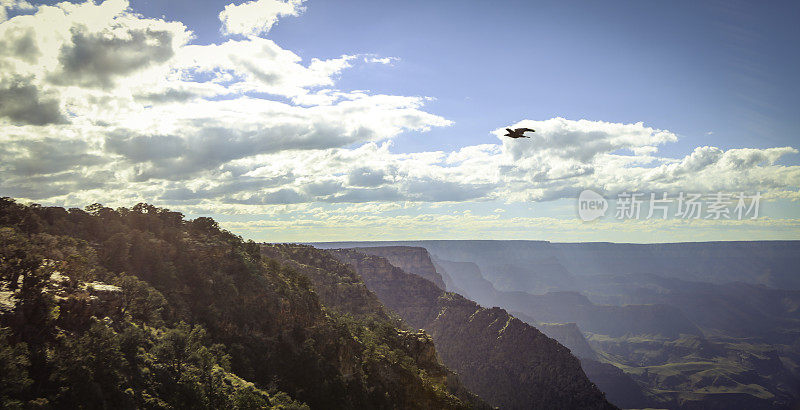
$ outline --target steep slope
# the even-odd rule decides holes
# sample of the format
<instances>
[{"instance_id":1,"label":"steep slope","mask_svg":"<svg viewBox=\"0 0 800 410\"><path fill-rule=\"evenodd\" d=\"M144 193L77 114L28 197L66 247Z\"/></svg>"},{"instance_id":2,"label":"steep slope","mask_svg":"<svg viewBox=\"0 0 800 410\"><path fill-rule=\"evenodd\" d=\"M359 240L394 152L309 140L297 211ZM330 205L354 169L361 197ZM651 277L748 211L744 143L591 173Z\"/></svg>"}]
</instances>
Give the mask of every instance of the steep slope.
<instances>
[{"instance_id":1,"label":"steep slope","mask_svg":"<svg viewBox=\"0 0 800 410\"><path fill-rule=\"evenodd\" d=\"M436 361L432 343L421 334L409 332L380 317L362 320L325 308L307 276L261 254L259 246L220 229L210 217L186 221L181 214L144 204L115 210L95 204L84 210L20 205L7 198L0 200L0 290L4 294L0 320L0 399L3 405L73 408L91 403L102 408L256 408L280 405L299 406L277 388L315 408L376 408L391 409L467 408L471 406L447 391L447 375L434 373ZM107 306L97 306L98 291L111 291L117 285L123 295ZM49 291L57 281L66 281L61 290Z\"/></svg>"},{"instance_id":2,"label":"steep slope","mask_svg":"<svg viewBox=\"0 0 800 410\"><path fill-rule=\"evenodd\" d=\"M566 347L576 356L582 359L596 359L597 355L586 340L578 327L575 323L533 323L521 316L516 314L514 315L534 326L547 336L553 338Z\"/></svg>"},{"instance_id":3,"label":"steep slope","mask_svg":"<svg viewBox=\"0 0 800 410\"><path fill-rule=\"evenodd\" d=\"M653 407L676 408L785 408L800 399L800 295L797 291L796 267L800 261L800 241L718 242L640 245L636 244L584 243L565 244L529 241L412 241L396 242L353 243L346 246L372 246L401 245L426 247L455 283L465 289L465 295L517 312L520 318L527 316L530 323L549 322L576 322L586 334L592 347L600 356L600 362L615 365L629 380L608 384L619 375L614 369L594 366L583 359L584 370L614 403L625 406L615 391L624 391L632 377L654 401ZM510 284L528 291L550 287L562 289L535 295L507 289ZM571 276L559 278L557 274L563 267ZM505 270L494 269L500 264L513 267ZM563 292L575 286L579 292ZM319 246L342 247L342 243ZM554 259L562 268L553 269ZM544 283L536 282L554 275Z\"/></svg>"},{"instance_id":4,"label":"steep slope","mask_svg":"<svg viewBox=\"0 0 800 410\"><path fill-rule=\"evenodd\" d=\"M459 373L465 385L492 404L507 408L525 408L596 409L613 408L604 398L602 393L588 380L580 367L580 363L566 348L499 308L486 309L456 294L444 292L431 282L416 275L409 274L389 263L386 259L349 250L333 250L333 255L354 268L369 288L389 307L400 314L409 325L425 329L434 339L444 364Z\"/></svg>"},{"instance_id":5,"label":"steep slope","mask_svg":"<svg viewBox=\"0 0 800 410\"><path fill-rule=\"evenodd\" d=\"M594 383L603 391L610 402L623 408L643 408L658 407L664 400L659 401L654 399L655 394L651 391L647 391L632 378L617 367L611 364L599 361L598 355L589 344L575 323L539 323L522 313L512 312L515 316L537 328L545 334L561 343L580 359L582 367L587 376Z\"/></svg>"},{"instance_id":6,"label":"steep slope","mask_svg":"<svg viewBox=\"0 0 800 410\"><path fill-rule=\"evenodd\" d=\"M374 293L368 289L360 277L348 266L341 263L329 253L306 245L286 244L264 244L262 248L262 254L293 268L310 279L315 291L320 297L325 306L338 312L371 322L379 322L386 326L390 325L398 329L402 339L416 347L407 352L428 377L438 379L441 385L446 387L447 391L472 407L478 409L488 409L490 406L462 385L457 375L440 364L432 339L423 331L402 330L408 327L397 314L385 308Z\"/></svg>"},{"instance_id":7,"label":"steep slope","mask_svg":"<svg viewBox=\"0 0 800 410\"><path fill-rule=\"evenodd\" d=\"M590 379L597 384L598 388L605 392L609 401L622 408L663 408L665 400L660 399L653 393L645 389L640 385L629 375L619 368L611 364L592 359L582 358L581 364L584 371Z\"/></svg>"},{"instance_id":8,"label":"steep slope","mask_svg":"<svg viewBox=\"0 0 800 410\"><path fill-rule=\"evenodd\" d=\"M310 280L313 288L325 306L344 314L348 314L361 319L371 318L386 321L393 321L402 326L401 319L394 313L386 309L376 295L367 288L360 276L354 273L352 269L341 263L326 252L306 245L286 244L261 244L261 251L262 255L289 267L302 274Z\"/></svg>"}]
</instances>

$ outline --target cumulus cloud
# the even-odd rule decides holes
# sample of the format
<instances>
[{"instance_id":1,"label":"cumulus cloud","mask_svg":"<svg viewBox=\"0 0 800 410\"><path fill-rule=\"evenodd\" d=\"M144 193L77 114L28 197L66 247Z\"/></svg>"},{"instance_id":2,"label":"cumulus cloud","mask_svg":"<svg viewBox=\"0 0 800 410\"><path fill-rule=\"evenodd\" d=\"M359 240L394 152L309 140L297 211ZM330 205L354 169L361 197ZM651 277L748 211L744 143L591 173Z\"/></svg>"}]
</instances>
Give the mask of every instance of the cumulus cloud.
<instances>
[{"instance_id":1,"label":"cumulus cloud","mask_svg":"<svg viewBox=\"0 0 800 410\"><path fill-rule=\"evenodd\" d=\"M334 77L350 66L355 57L346 55L336 58L323 60L313 59L307 64L303 64L301 58L293 52L282 48L271 40L256 37L243 40L230 40L220 44L204 45L192 45L182 48L172 63L173 68L180 71L184 77L192 79L210 77L213 83L225 84L228 91L239 92L255 92L272 94L290 97L301 97L309 93L309 88L334 85Z\"/></svg>"},{"instance_id":2,"label":"cumulus cloud","mask_svg":"<svg viewBox=\"0 0 800 410\"><path fill-rule=\"evenodd\" d=\"M10 26L2 32L2 36L0 39L0 49L6 50L7 56L16 58L29 63L34 63L41 54L36 41L35 32L31 27Z\"/></svg>"},{"instance_id":3,"label":"cumulus cloud","mask_svg":"<svg viewBox=\"0 0 800 410\"><path fill-rule=\"evenodd\" d=\"M504 150L516 160L541 157L555 157L587 163L594 159L598 154L624 150L637 154L651 152L664 143L677 141L677 136L669 131L650 128L641 123L627 124L585 120L571 121L561 117L542 121L526 120L513 124L510 128L526 127L536 129L535 144L529 144L503 137L505 128L496 129L493 133L503 144Z\"/></svg>"},{"instance_id":4,"label":"cumulus cloud","mask_svg":"<svg viewBox=\"0 0 800 410\"><path fill-rule=\"evenodd\" d=\"M280 17L289 16L297 16L305 10L302 4L303 0L256 0L243 3L239 5L231 4L226 5L223 11L219 13L219 18L222 24L221 30L223 34L236 34L248 36L254 36L267 33L278 20Z\"/></svg>"},{"instance_id":5,"label":"cumulus cloud","mask_svg":"<svg viewBox=\"0 0 800 410\"><path fill-rule=\"evenodd\" d=\"M348 184L354 186L369 187L383 185L386 181L386 176L383 170L377 169L377 170L364 167L359 167L359 168L351 170L348 175Z\"/></svg>"},{"instance_id":6,"label":"cumulus cloud","mask_svg":"<svg viewBox=\"0 0 800 410\"><path fill-rule=\"evenodd\" d=\"M67 120L61 112L58 100L42 96L38 87L32 83L30 78L16 76L0 81L0 117L6 117L12 123L16 125L39 125L63 123Z\"/></svg>"},{"instance_id":7,"label":"cumulus cloud","mask_svg":"<svg viewBox=\"0 0 800 410\"><path fill-rule=\"evenodd\" d=\"M316 150L333 148L361 142L390 138L406 130L424 130L431 126L449 124L445 120L418 110L420 102L416 99L387 99L380 96L364 96L357 99L330 106L303 108L244 97L236 100L206 101L151 109L146 115L138 116L133 128L121 128L108 133L105 139L107 149L131 164L137 164L137 179L183 179L198 173L211 172L231 161L259 155L294 150Z\"/></svg>"},{"instance_id":8,"label":"cumulus cloud","mask_svg":"<svg viewBox=\"0 0 800 410\"><path fill-rule=\"evenodd\" d=\"M62 69L52 75L51 80L58 84L107 87L113 86L112 79L117 76L126 75L155 63L163 63L174 55L173 43L173 33L166 30L138 29L124 29L120 34L118 26L98 33L87 33L74 26L71 31L71 41L62 48L58 58Z\"/></svg>"},{"instance_id":9,"label":"cumulus cloud","mask_svg":"<svg viewBox=\"0 0 800 410\"><path fill-rule=\"evenodd\" d=\"M0 151L0 156L3 160L2 170L6 173L21 176L45 175L59 173L63 171L95 165L106 162L101 156L91 153L87 143L79 140L65 140L49 137L38 140L23 140L13 144L9 144Z\"/></svg>"},{"instance_id":10,"label":"cumulus cloud","mask_svg":"<svg viewBox=\"0 0 800 410\"><path fill-rule=\"evenodd\" d=\"M345 69L362 64L390 64L398 60L369 54L343 55L335 58L306 60L269 39L257 37L269 31L278 18L302 13L301 1L255 1L226 7L220 14L224 33L243 35L215 44L192 44L192 34L182 23L146 18L131 11L126 0L108 0L97 5L92 2L34 6L31 14L16 16L0 23L0 185L1 194L73 206L102 200L113 206L143 201L227 212L254 212L295 207L344 207L380 213L415 204L452 204L492 201L515 203L572 198L584 188L594 188L611 195L624 191L761 191L775 198L795 198L800 184L800 167L780 165L780 159L798 153L793 147L723 149L704 145L675 159L658 154L662 146L678 141L677 134L640 123L616 123L585 119L529 119L496 128L484 144L461 147L453 151L395 152L391 141L405 133L422 133L452 122L425 109L428 98L338 89L337 78ZM536 128L532 139L514 140L503 137L505 126Z\"/></svg>"}]
</instances>

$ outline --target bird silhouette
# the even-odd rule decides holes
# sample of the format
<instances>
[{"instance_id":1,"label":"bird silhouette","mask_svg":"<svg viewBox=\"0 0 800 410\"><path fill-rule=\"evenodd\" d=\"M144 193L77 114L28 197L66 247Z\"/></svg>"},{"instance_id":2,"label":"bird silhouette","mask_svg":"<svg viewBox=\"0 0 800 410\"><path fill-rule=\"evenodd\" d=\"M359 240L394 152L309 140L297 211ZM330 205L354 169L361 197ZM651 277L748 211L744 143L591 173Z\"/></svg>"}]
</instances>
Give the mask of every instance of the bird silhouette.
<instances>
[{"instance_id":1,"label":"bird silhouette","mask_svg":"<svg viewBox=\"0 0 800 410\"><path fill-rule=\"evenodd\" d=\"M530 138L530 136L525 136L524 133L527 132L535 132L535 130L534 129L526 128L518 128L514 129L506 128L507 132L505 136L516 139L517 138Z\"/></svg>"}]
</instances>

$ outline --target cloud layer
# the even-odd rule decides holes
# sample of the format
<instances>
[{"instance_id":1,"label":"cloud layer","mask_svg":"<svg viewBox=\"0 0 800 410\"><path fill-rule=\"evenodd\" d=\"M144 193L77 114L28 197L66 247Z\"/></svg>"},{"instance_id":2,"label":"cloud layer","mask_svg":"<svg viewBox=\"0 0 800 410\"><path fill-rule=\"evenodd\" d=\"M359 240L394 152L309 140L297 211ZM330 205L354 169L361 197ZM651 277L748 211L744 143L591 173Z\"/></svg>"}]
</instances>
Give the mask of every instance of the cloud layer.
<instances>
[{"instance_id":1,"label":"cloud layer","mask_svg":"<svg viewBox=\"0 0 800 410\"><path fill-rule=\"evenodd\" d=\"M280 17L301 15L302 1L259 0L225 7L219 14L222 33L234 36L218 44L192 45L193 33L181 23L145 18L131 11L125 0L108 0L100 4L86 3L35 7L22 2L4 2L2 6L29 12L0 22L0 194L50 203L81 205L97 201L119 206L144 201L175 207L192 206L217 212L260 213L277 206L339 204L354 207L368 204L544 201L576 197L580 189L593 188L611 195L624 191L763 192L769 197L798 198L800 167L780 165L780 159L798 152L791 147L729 149L701 146L679 159L659 156L660 147L677 142L677 134L638 123L628 124L558 118L502 124L487 134L487 144L462 147L454 151L395 152L391 140L405 133L422 133L451 122L425 110L426 97L393 95L337 89L337 76L357 64L390 64L398 59L373 55L344 55L333 59L304 61L296 54L263 37ZM536 131L532 139L512 140L502 136L505 127L533 127Z\"/></svg>"}]
</instances>

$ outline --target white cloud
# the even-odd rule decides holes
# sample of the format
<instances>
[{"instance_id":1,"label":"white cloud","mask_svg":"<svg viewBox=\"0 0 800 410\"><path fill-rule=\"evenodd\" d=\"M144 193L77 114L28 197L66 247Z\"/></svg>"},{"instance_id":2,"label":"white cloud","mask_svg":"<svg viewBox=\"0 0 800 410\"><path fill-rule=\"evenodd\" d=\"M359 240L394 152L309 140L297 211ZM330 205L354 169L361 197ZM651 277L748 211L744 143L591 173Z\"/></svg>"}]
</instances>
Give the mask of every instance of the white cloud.
<instances>
[{"instance_id":1,"label":"white cloud","mask_svg":"<svg viewBox=\"0 0 800 410\"><path fill-rule=\"evenodd\" d=\"M277 21L279 17L290 16L297 16L305 10L302 4L303 0L256 0L243 3L239 5L231 4L226 5L223 11L219 13L219 18L222 23L221 30L223 34L236 34L248 36L255 36L267 33Z\"/></svg>"},{"instance_id":2,"label":"white cloud","mask_svg":"<svg viewBox=\"0 0 800 410\"><path fill-rule=\"evenodd\" d=\"M543 121L525 120L512 125L510 128L526 127L535 129L534 143L502 137L506 130L502 128L493 131L494 135L502 141L505 151L511 155L514 160L548 157L555 157L589 163L598 154L624 150L639 154L655 151L658 146L668 142L674 142L678 139L676 135L668 131L646 127L643 123L627 124L584 120L572 121L561 118L555 118Z\"/></svg>"},{"instance_id":3,"label":"white cloud","mask_svg":"<svg viewBox=\"0 0 800 410\"><path fill-rule=\"evenodd\" d=\"M98 5L91 2L37 7L34 14L17 16L0 23L0 97L9 102L0 106L0 190L1 194L72 206L101 201L115 207L142 201L221 212L242 213L311 209L316 217L346 224L346 216L325 210L339 205L354 212L390 213L407 206L488 202L522 202L572 198L587 186L613 195L622 191L762 191L767 198L798 198L800 167L779 165L779 159L798 153L792 147L724 149L700 146L679 159L659 155L659 148L679 140L675 133L638 124L557 118L521 121L508 126L536 128L531 139L513 140L502 136L504 126L492 132L499 139L450 151L394 152L391 141L404 133L420 133L452 123L424 109L429 98L337 89L337 77L354 64L390 64L397 59L366 54L306 60L268 39L255 36L267 31L279 16L300 14L300 2L253 2L228 7L220 14L228 32L248 36L208 45L191 44L193 34L181 23L143 17L132 12L124 0L109 0ZM405 220L410 224L423 224L422 218Z\"/></svg>"},{"instance_id":4,"label":"white cloud","mask_svg":"<svg viewBox=\"0 0 800 410\"><path fill-rule=\"evenodd\" d=\"M363 57L364 61L368 63L376 63L386 65L390 65L400 60L400 58L396 57L382 57L375 55L369 55Z\"/></svg>"},{"instance_id":5,"label":"white cloud","mask_svg":"<svg viewBox=\"0 0 800 410\"><path fill-rule=\"evenodd\" d=\"M291 174L251 177L242 175L256 168L255 159L264 155L297 150L329 150L348 145L389 139L409 130L422 132L432 127L448 125L450 121L422 110L426 98L373 94L366 91L313 91L320 86L335 87L335 77L356 60L356 55L304 63L298 55L258 36L208 45L189 45L192 35L181 23L145 18L130 11L126 0L109 0L102 3L59 4L55 6L39 6L32 15L17 16L0 24L0 67L0 93L7 102L0 110L0 138L4 144L0 152L3 194L39 200L83 200L101 195L126 200L227 201L231 203L292 202L324 196L333 201L357 196L357 192L325 193L318 180L306 175L296 182ZM292 98L291 102L275 99L275 95Z\"/></svg>"}]
</instances>

